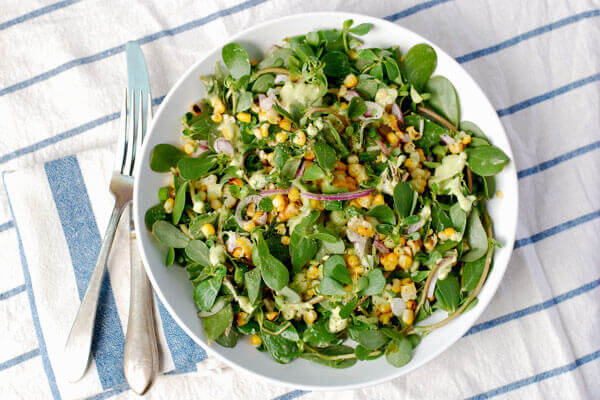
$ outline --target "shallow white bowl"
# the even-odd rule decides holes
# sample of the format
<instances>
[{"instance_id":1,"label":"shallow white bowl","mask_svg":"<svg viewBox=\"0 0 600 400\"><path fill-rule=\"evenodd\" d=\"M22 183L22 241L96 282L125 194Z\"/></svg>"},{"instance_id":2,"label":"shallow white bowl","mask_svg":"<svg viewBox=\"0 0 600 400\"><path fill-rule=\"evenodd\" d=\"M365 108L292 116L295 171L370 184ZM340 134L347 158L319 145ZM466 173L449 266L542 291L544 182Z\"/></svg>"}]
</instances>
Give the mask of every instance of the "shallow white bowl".
<instances>
[{"instance_id":1,"label":"shallow white bowl","mask_svg":"<svg viewBox=\"0 0 600 400\"><path fill-rule=\"evenodd\" d=\"M336 370L300 359L286 365L277 364L268 354L259 352L252 348L247 340L241 340L235 348L225 348L215 344L207 346L205 336L192 299L192 287L183 268L164 266L164 254L145 227L143 213L157 202L157 189L165 184L166 175L152 172L149 167L151 148L160 143L178 144L181 130L180 119L193 103L204 97L204 88L198 76L212 74L215 63L220 59L221 47L218 47L193 65L172 88L160 106L144 146L135 179L134 200L134 216L142 257L149 277L155 290L173 317L187 333L211 355L219 358L231 365L275 382L309 390L332 390L351 389L379 383L407 373L430 361L458 340L474 323L491 300L503 277L513 249L517 217L518 195L515 165L512 161L497 178L497 188L505 194L502 199L496 198L489 202L489 212L494 222L495 237L504 246L496 251L493 268L479 296L478 305L449 324L428 335L417 348L410 363L401 368L391 367L384 358L373 361L360 362L348 369ZM264 23L249 29L229 39L244 46L252 58L258 59L269 46L285 38L324 28L340 28L344 20L352 19L357 23L371 23L375 26L366 37L365 46L387 47L398 44L404 53L412 46L419 43L430 43L438 54L438 65L435 73L447 77L455 86L460 98L462 120L473 121L513 160L512 152L505 132L494 109L481 89L460 65L440 48L418 35L398 25L380 19L356 14L326 12L295 15Z\"/></svg>"}]
</instances>

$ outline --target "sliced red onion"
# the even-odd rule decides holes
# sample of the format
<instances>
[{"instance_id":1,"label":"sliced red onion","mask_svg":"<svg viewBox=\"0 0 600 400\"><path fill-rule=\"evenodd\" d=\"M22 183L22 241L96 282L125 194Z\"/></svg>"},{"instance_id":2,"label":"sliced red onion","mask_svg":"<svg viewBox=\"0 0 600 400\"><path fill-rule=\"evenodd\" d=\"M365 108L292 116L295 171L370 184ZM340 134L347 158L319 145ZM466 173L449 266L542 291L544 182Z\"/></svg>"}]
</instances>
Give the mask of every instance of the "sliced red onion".
<instances>
[{"instance_id":1,"label":"sliced red onion","mask_svg":"<svg viewBox=\"0 0 600 400\"><path fill-rule=\"evenodd\" d=\"M389 155L390 151L387 146L383 143L381 139L377 139L376 142L380 149L385 156Z\"/></svg>"},{"instance_id":2,"label":"sliced red onion","mask_svg":"<svg viewBox=\"0 0 600 400\"><path fill-rule=\"evenodd\" d=\"M451 145L451 144L455 143L455 141L451 136L444 134L442 135L440 135L440 139L447 145Z\"/></svg>"},{"instance_id":3,"label":"sliced red onion","mask_svg":"<svg viewBox=\"0 0 600 400\"><path fill-rule=\"evenodd\" d=\"M399 122L401 127L405 126L404 125L404 117L402 112L400 108L397 103L394 102L392 106L392 114L397 118Z\"/></svg>"},{"instance_id":4,"label":"sliced red onion","mask_svg":"<svg viewBox=\"0 0 600 400\"><path fill-rule=\"evenodd\" d=\"M301 195L310 199L319 200L327 200L331 201L342 200L350 200L367 196L375 190L373 189L362 190L353 192L334 194L329 195L325 194L318 194L307 192L302 192Z\"/></svg>"},{"instance_id":5,"label":"sliced red onion","mask_svg":"<svg viewBox=\"0 0 600 400\"><path fill-rule=\"evenodd\" d=\"M257 206L261 199L262 199L262 195L252 195L246 197L238 203L235 214L235 220L242 229L246 223L250 222L250 220L246 220L242 219L242 213L246 206L254 202Z\"/></svg>"},{"instance_id":6,"label":"sliced red onion","mask_svg":"<svg viewBox=\"0 0 600 400\"><path fill-rule=\"evenodd\" d=\"M387 254L390 253L390 249L387 248L382 242L377 239L375 239L373 243L375 247L380 250L383 254Z\"/></svg>"},{"instance_id":7,"label":"sliced red onion","mask_svg":"<svg viewBox=\"0 0 600 400\"><path fill-rule=\"evenodd\" d=\"M228 155L232 157L235 151L235 150L232 144L229 140L223 138L219 138L215 140L214 145L215 151L219 153L223 153Z\"/></svg>"},{"instance_id":8,"label":"sliced red onion","mask_svg":"<svg viewBox=\"0 0 600 400\"><path fill-rule=\"evenodd\" d=\"M265 112L271 110L273 105L274 103L275 105L275 100L263 94L259 94L258 96L259 100L259 106L261 110Z\"/></svg>"},{"instance_id":9,"label":"sliced red onion","mask_svg":"<svg viewBox=\"0 0 600 400\"><path fill-rule=\"evenodd\" d=\"M285 74L277 74L274 79L274 83L277 84L289 82L291 81L289 76Z\"/></svg>"},{"instance_id":10,"label":"sliced red onion","mask_svg":"<svg viewBox=\"0 0 600 400\"><path fill-rule=\"evenodd\" d=\"M200 147L206 150L210 149L209 148L208 141L204 140L199 140L198 143L198 147Z\"/></svg>"},{"instance_id":11,"label":"sliced red onion","mask_svg":"<svg viewBox=\"0 0 600 400\"><path fill-rule=\"evenodd\" d=\"M376 119L380 119L383 115L384 110L381 106L374 102L369 101L365 101L365 104L367 108L367 112L360 117L358 118L363 120L369 118Z\"/></svg>"},{"instance_id":12,"label":"sliced red onion","mask_svg":"<svg viewBox=\"0 0 600 400\"><path fill-rule=\"evenodd\" d=\"M295 178L298 178L302 176L306 167L306 163L305 160L303 160L295 176Z\"/></svg>"},{"instance_id":13,"label":"sliced red onion","mask_svg":"<svg viewBox=\"0 0 600 400\"><path fill-rule=\"evenodd\" d=\"M438 278L438 272L436 271L434 276L433 276L431 282L430 280L430 285L428 289L427 296L427 297L430 301L433 300L435 289Z\"/></svg>"},{"instance_id":14,"label":"sliced red onion","mask_svg":"<svg viewBox=\"0 0 600 400\"><path fill-rule=\"evenodd\" d=\"M237 244L238 235L232 232L233 233L228 233L228 238L225 244L228 252L231 253L235 250L236 247L238 247Z\"/></svg>"},{"instance_id":15,"label":"sliced red onion","mask_svg":"<svg viewBox=\"0 0 600 400\"><path fill-rule=\"evenodd\" d=\"M424 226L425 222L422 218L419 222L416 223L408 226L407 227L405 230L406 233L409 234L416 232Z\"/></svg>"},{"instance_id":16,"label":"sliced red onion","mask_svg":"<svg viewBox=\"0 0 600 400\"><path fill-rule=\"evenodd\" d=\"M350 101L351 101L352 98L356 97L360 97L359 93L353 90L350 90L343 96L345 100Z\"/></svg>"},{"instance_id":17,"label":"sliced red onion","mask_svg":"<svg viewBox=\"0 0 600 400\"><path fill-rule=\"evenodd\" d=\"M289 193L290 189L275 189L271 190L264 190L260 192L260 195L263 196L268 196L276 194L285 194Z\"/></svg>"}]
</instances>

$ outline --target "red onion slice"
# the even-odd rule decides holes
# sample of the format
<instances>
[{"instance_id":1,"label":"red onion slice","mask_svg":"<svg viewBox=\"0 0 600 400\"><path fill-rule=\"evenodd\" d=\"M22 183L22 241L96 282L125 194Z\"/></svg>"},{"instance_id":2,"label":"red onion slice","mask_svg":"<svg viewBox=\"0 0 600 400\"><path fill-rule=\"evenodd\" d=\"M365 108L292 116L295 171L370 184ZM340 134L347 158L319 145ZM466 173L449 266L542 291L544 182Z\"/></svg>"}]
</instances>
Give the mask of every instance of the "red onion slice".
<instances>
[{"instance_id":1,"label":"red onion slice","mask_svg":"<svg viewBox=\"0 0 600 400\"><path fill-rule=\"evenodd\" d=\"M440 135L440 139L447 145L451 145L451 144L455 143L455 141L451 136L444 134L442 135Z\"/></svg>"},{"instance_id":2,"label":"red onion slice","mask_svg":"<svg viewBox=\"0 0 600 400\"><path fill-rule=\"evenodd\" d=\"M397 103L394 102L392 106L392 114L397 118L399 122L401 127L404 127L404 117L402 112L400 108Z\"/></svg>"},{"instance_id":3,"label":"red onion slice","mask_svg":"<svg viewBox=\"0 0 600 400\"><path fill-rule=\"evenodd\" d=\"M389 156L390 151L387 146L383 143L381 139L377 139L376 142L383 154L387 156L388 154Z\"/></svg>"},{"instance_id":4,"label":"red onion slice","mask_svg":"<svg viewBox=\"0 0 600 400\"><path fill-rule=\"evenodd\" d=\"M387 248L382 242L377 239L375 239L373 243L375 247L380 250L383 254L387 254L390 253L390 249Z\"/></svg>"},{"instance_id":5,"label":"red onion slice","mask_svg":"<svg viewBox=\"0 0 600 400\"><path fill-rule=\"evenodd\" d=\"M271 190L264 190L260 192L260 195L263 196L267 196L275 194L285 194L289 193L290 189L275 189Z\"/></svg>"},{"instance_id":6,"label":"red onion slice","mask_svg":"<svg viewBox=\"0 0 600 400\"><path fill-rule=\"evenodd\" d=\"M369 118L376 119L380 119L383 115L384 110L381 106L374 102L369 101L365 101L365 104L367 108L367 112L358 118L363 120Z\"/></svg>"},{"instance_id":7,"label":"red onion slice","mask_svg":"<svg viewBox=\"0 0 600 400\"><path fill-rule=\"evenodd\" d=\"M424 226L425 222L425 221L421 219L420 221L414 224L410 225L409 224L405 230L406 233L409 234L416 232Z\"/></svg>"},{"instance_id":8,"label":"red onion slice","mask_svg":"<svg viewBox=\"0 0 600 400\"><path fill-rule=\"evenodd\" d=\"M275 101L274 99L263 94L259 94L258 96L259 100L259 106L261 110L265 112L271 110L273 105L274 103L275 105Z\"/></svg>"},{"instance_id":9,"label":"red onion slice","mask_svg":"<svg viewBox=\"0 0 600 400\"><path fill-rule=\"evenodd\" d=\"M300 167L297 172L295 176L295 178L298 178L302 176L306 167L306 163L305 160L303 160Z\"/></svg>"},{"instance_id":10,"label":"red onion slice","mask_svg":"<svg viewBox=\"0 0 600 400\"><path fill-rule=\"evenodd\" d=\"M226 154L232 157L235 151L235 150L232 144L229 140L222 138L220 138L215 140L214 144L214 148L216 152Z\"/></svg>"},{"instance_id":11,"label":"red onion slice","mask_svg":"<svg viewBox=\"0 0 600 400\"><path fill-rule=\"evenodd\" d=\"M334 194L329 195L325 194L318 194L307 192L302 192L301 196L316 200L327 200L331 201L344 200L350 200L367 196L375 190L373 189L362 190L353 192Z\"/></svg>"},{"instance_id":12,"label":"red onion slice","mask_svg":"<svg viewBox=\"0 0 600 400\"><path fill-rule=\"evenodd\" d=\"M350 101L351 101L352 98L356 97L360 97L360 96L357 91L352 90L350 90L343 96L345 100Z\"/></svg>"}]
</instances>

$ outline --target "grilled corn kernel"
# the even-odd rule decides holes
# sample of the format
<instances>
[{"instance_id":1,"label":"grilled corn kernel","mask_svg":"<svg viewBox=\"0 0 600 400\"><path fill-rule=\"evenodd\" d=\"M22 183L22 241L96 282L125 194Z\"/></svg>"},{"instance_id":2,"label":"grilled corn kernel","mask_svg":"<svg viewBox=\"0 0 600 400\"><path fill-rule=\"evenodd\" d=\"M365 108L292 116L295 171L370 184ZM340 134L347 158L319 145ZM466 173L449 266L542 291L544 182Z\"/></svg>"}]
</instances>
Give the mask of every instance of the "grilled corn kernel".
<instances>
[{"instance_id":1,"label":"grilled corn kernel","mask_svg":"<svg viewBox=\"0 0 600 400\"><path fill-rule=\"evenodd\" d=\"M438 238L436 235L429 235L431 236L427 237L424 243L424 245L426 252L430 253L434 249L437 244Z\"/></svg>"},{"instance_id":2,"label":"grilled corn kernel","mask_svg":"<svg viewBox=\"0 0 600 400\"><path fill-rule=\"evenodd\" d=\"M250 339L250 341L252 345L257 347L261 345L262 344L262 340L261 339L257 334L253 334Z\"/></svg>"},{"instance_id":3,"label":"grilled corn kernel","mask_svg":"<svg viewBox=\"0 0 600 400\"><path fill-rule=\"evenodd\" d=\"M355 164L359 163L359 159L357 155L352 154L347 157L347 160L348 164Z\"/></svg>"},{"instance_id":4,"label":"grilled corn kernel","mask_svg":"<svg viewBox=\"0 0 600 400\"><path fill-rule=\"evenodd\" d=\"M374 196L372 201L371 204L372 207L385 204L385 202L384 198L382 194L378 194Z\"/></svg>"},{"instance_id":5,"label":"grilled corn kernel","mask_svg":"<svg viewBox=\"0 0 600 400\"><path fill-rule=\"evenodd\" d=\"M201 228L201 230L205 237L207 237L207 238L214 235L215 233L215 229L213 225L209 223L205 223Z\"/></svg>"},{"instance_id":6,"label":"grilled corn kernel","mask_svg":"<svg viewBox=\"0 0 600 400\"><path fill-rule=\"evenodd\" d=\"M417 164L410 158L409 158L404 162L404 166L410 171L416 168L417 168Z\"/></svg>"},{"instance_id":7,"label":"grilled corn kernel","mask_svg":"<svg viewBox=\"0 0 600 400\"><path fill-rule=\"evenodd\" d=\"M213 113L216 114L222 114L224 113L226 109L224 104L220 98L216 98L213 102L212 107L213 105Z\"/></svg>"},{"instance_id":8,"label":"grilled corn kernel","mask_svg":"<svg viewBox=\"0 0 600 400\"><path fill-rule=\"evenodd\" d=\"M355 255L350 255L349 257L348 255L346 262L348 267L353 268L357 267L360 263L359 258Z\"/></svg>"},{"instance_id":9,"label":"grilled corn kernel","mask_svg":"<svg viewBox=\"0 0 600 400\"><path fill-rule=\"evenodd\" d=\"M356 232L361 235L363 236L370 237L374 236L374 231L372 227L370 226L366 226L360 225L356 227Z\"/></svg>"},{"instance_id":10,"label":"grilled corn kernel","mask_svg":"<svg viewBox=\"0 0 600 400\"><path fill-rule=\"evenodd\" d=\"M190 154L194 152L195 148L195 146L193 142L186 142L184 145L184 152L189 155Z\"/></svg>"},{"instance_id":11,"label":"grilled corn kernel","mask_svg":"<svg viewBox=\"0 0 600 400\"><path fill-rule=\"evenodd\" d=\"M251 121L251 116L249 113L245 112L241 112L237 114L237 119L242 122L246 123L250 123Z\"/></svg>"},{"instance_id":12,"label":"grilled corn kernel","mask_svg":"<svg viewBox=\"0 0 600 400\"><path fill-rule=\"evenodd\" d=\"M422 240L420 239L416 239L418 240L408 240L407 245L412 251L412 255L414 255L419 252L422 246Z\"/></svg>"},{"instance_id":13,"label":"grilled corn kernel","mask_svg":"<svg viewBox=\"0 0 600 400\"><path fill-rule=\"evenodd\" d=\"M402 285L400 280L395 278L395 279L392 280L392 285L391 289L394 293L398 293L401 291L401 287Z\"/></svg>"},{"instance_id":14,"label":"grilled corn kernel","mask_svg":"<svg viewBox=\"0 0 600 400\"><path fill-rule=\"evenodd\" d=\"M405 309L402 314L402 321L407 325L412 325L412 324L414 321L414 311L409 309Z\"/></svg>"},{"instance_id":15,"label":"grilled corn kernel","mask_svg":"<svg viewBox=\"0 0 600 400\"><path fill-rule=\"evenodd\" d=\"M411 126L410 126L406 128L406 131L410 139L414 141L420 139L422 136L422 134L413 127Z\"/></svg>"},{"instance_id":16,"label":"grilled corn kernel","mask_svg":"<svg viewBox=\"0 0 600 400\"><path fill-rule=\"evenodd\" d=\"M352 199L348 204L348 206L353 207L360 208L360 205L356 199Z\"/></svg>"},{"instance_id":17,"label":"grilled corn kernel","mask_svg":"<svg viewBox=\"0 0 600 400\"><path fill-rule=\"evenodd\" d=\"M324 210L324 206L322 201L321 200L311 199L309 201L310 206L312 209L321 210L321 211Z\"/></svg>"},{"instance_id":18,"label":"grilled corn kernel","mask_svg":"<svg viewBox=\"0 0 600 400\"><path fill-rule=\"evenodd\" d=\"M372 200L370 195L366 196L364 196L357 199L356 199L359 205L363 208L368 208L371 206L371 202Z\"/></svg>"},{"instance_id":19,"label":"grilled corn kernel","mask_svg":"<svg viewBox=\"0 0 600 400\"><path fill-rule=\"evenodd\" d=\"M346 88L351 88L355 87L358 83L358 79L357 79L356 75L352 74L348 74L345 78L343 83Z\"/></svg>"},{"instance_id":20,"label":"grilled corn kernel","mask_svg":"<svg viewBox=\"0 0 600 400\"><path fill-rule=\"evenodd\" d=\"M416 151L419 155L420 162L422 162L426 161L426 158L422 149L418 148L417 150L416 148Z\"/></svg>"},{"instance_id":21,"label":"grilled corn kernel","mask_svg":"<svg viewBox=\"0 0 600 400\"><path fill-rule=\"evenodd\" d=\"M399 256L394 253L387 253L389 254L385 254L380 257L380 263L384 266L384 270L387 271L393 271L396 267L398 264Z\"/></svg>"},{"instance_id":22,"label":"grilled corn kernel","mask_svg":"<svg viewBox=\"0 0 600 400\"><path fill-rule=\"evenodd\" d=\"M449 151L453 154L457 154L461 153L464 149L464 144L461 142L455 142L448 145L448 147Z\"/></svg>"},{"instance_id":23,"label":"grilled corn kernel","mask_svg":"<svg viewBox=\"0 0 600 400\"><path fill-rule=\"evenodd\" d=\"M273 321L279 314L280 313L275 311L272 311L265 313L265 317L270 321Z\"/></svg>"},{"instance_id":24,"label":"grilled corn kernel","mask_svg":"<svg viewBox=\"0 0 600 400\"><path fill-rule=\"evenodd\" d=\"M258 114L260 110L260 108L258 104L254 103L253 103L250 108L250 109L253 113Z\"/></svg>"},{"instance_id":25,"label":"grilled corn kernel","mask_svg":"<svg viewBox=\"0 0 600 400\"><path fill-rule=\"evenodd\" d=\"M255 224L257 224L259 223L259 219L264 215L264 212L262 211L258 211L253 215L252 220Z\"/></svg>"},{"instance_id":26,"label":"grilled corn kernel","mask_svg":"<svg viewBox=\"0 0 600 400\"><path fill-rule=\"evenodd\" d=\"M299 200L300 200L300 193L298 189L294 187L288 192L288 197L290 201L295 202Z\"/></svg>"},{"instance_id":27,"label":"grilled corn kernel","mask_svg":"<svg viewBox=\"0 0 600 400\"><path fill-rule=\"evenodd\" d=\"M308 269L306 274L309 279L315 279L319 277L319 269L315 266L310 266Z\"/></svg>"},{"instance_id":28,"label":"grilled corn kernel","mask_svg":"<svg viewBox=\"0 0 600 400\"><path fill-rule=\"evenodd\" d=\"M310 310L306 312L305 312L303 316L304 321L308 324L310 324L314 323L317 318L317 314L314 310Z\"/></svg>"},{"instance_id":29,"label":"grilled corn kernel","mask_svg":"<svg viewBox=\"0 0 600 400\"><path fill-rule=\"evenodd\" d=\"M282 236L285 235L286 231L286 225L284 224L278 224L275 228L276 232L280 235Z\"/></svg>"},{"instance_id":30,"label":"grilled corn kernel","mask_svg":"<svg viewBox=\"0 0 600 400\"><path fill-rule=\"evenodd\" d=\"M210 204L213 209L218 210L222 205L221 201L217 199L213 200L212 200Z\"/></svg>"},{"instance_id":31,"label":"grilled corn kernel","mask_svg":"<svg viewBox=\"0 0 600 400\"><path fill-rule=\"evenodd\" d=\"M167 198L163 206L166 213L170 214L173 210L174 202L173 198L169 198L171 197Z\"/></svg>"},{"instance_id":32,"label":"grilled corn kernel","mask_svg":"<svg viewBox=\"0 0 600 400\"><path fill-rule=\"evenodd\" d=\"M272 109L266 113L267 121L271 124L276 125L280 122L280 118L278 113L274 110Z\"/></svg>"},{"instance_id":33,"label":"grilled corn kernel","mask_svg":"<svg viewBox=\"0 0 600 400\"><path fill-rule=\"evenodd\" d=\"M387 140L390 145L395 146L399 141L399 137L393 132L389 132L386 136Z\"/></svg>"},{"instance_id":34,"label":"grilled corn kernel","mask_svg":"<svg viewBox=\"0 0 600 400\"><path fill-rule=\"evenodd\" d=\"M254 222L253 221L249 221L244 224L243 229L248 232L252 231L256 226Z\"/></svg>"},{"instance_id":35,"label":"grilled corn kernel","mask_svg":"<svg viewBox=\"0 0 600 400\"><path fill-rule=\"evenodd\" d=\"M247 320L248 314L244 312L238 312L236 315L236 321L238 326L242 326L246 324L248 322Z\"/></svg>"},{"instance_id":36,"label":"grilled corn kernel","mask_svg":"<svg viewBox=\"0 0 600 400\"><path fill-rule=\"evenodd\" d=\"M407 309L414 310L416 309L416 305L417 305L415 300L410 300L405 302L407 303L405 304Z\"/></svg>"},{"instance_id":37,"label":"grilled corn kernel","mask_svg":"<svg viewBox=\"0 0 600 400\"><path fill-rule=\"evenodd\" d=\"M243 251L241 247L236 247L232 253L233 257L237 258L241 258L243 255Z\"/></svg>"},{"instance_id":38,"label":"grilled corn kernel","mask_svg":"<svg viewBox=\"0 0 600 400\"><path fill-rule=\"evenodd\" d=\"M412 282L408 284L403 284L401 287L401 296L404 301L413 300L417 299L417 293L416 288L414 282Z\"/></svg>"},{"instance_id":39,"label":"grilled corn kernel","mask_svg":"<svg viewBox=\"0 0 600 400\"><path fill-rule=\"evenodd\" d=\"M286 131L290 131L292 126L291 125L291 121L287 118L284 117L284 118L279 121L279 127L284 130Z\"/></svg>"},{"instance_id":40,"label":"grilled corn kernel","mask_svg":"<svg viewBox=\"0 0 600 400\"><path fill-rule=\"evenodd\" d=\"M221 114L212 114L211 117L212 121L216 123L219 123L223 121L223 115Z\"/></svg>"},{"instance_id":41,"label":"grilled corn kernel","mask_svg":"<svg viewBox=\"0 0 600 400\"><path fill-rule=\"evenodd\" d=\"M253 202L249 204L246 209L246 216L251 217L252 217L255 215L256 211L256 203Z\"/></svg>"},{"instance_id":42,"label":"grilled corn kernel","mask_svg":"<svg viewBox=\"0 0 600 400\"><path fill-rule=\"evenodd\" d=\"M286 141L287 141L288 137L289 136L285 133L281 131L276 134L276 140L278 143L282 143Z\"/></svg>"},{"instance_id":43,"label":"grilled corn kernel","mask_svg":"<svg viewBox=\"0 0 600 400\"><path fill-rule=\"evenodd\" d=\"M306 136L304 132L302 131L297 131L295 135L293 141L294 144L298 146L304 146L306 143Z\"/></svg>"},{"instance_id":44,"label":"grilled corn kernel","mask_svg":"<svg viewBox=\"0 0 600 400\"><path fill-rule=\"evenodd\" d=\"M461 139L463 140L461 140L463 144L467 145L472 142L471 141L472 139L470 135L466 135Z\"/></svg>"},{"instance_id":45,"label":"grilled corn kernel","mask_svg":"<svg viewBox=\"0 0 600 400\"><path fill-rule=\"evenodd\" d=\"M260 133L260 136L263 138L267 138L269 135L269 124L267 123L265 123L261 125L259 129Z\"/></svg>"},{"instance_id":46,"label":"grilled corn kernel","mask_svg":"<svg viewBox=\"0 0 600 400\"><path fill-rule=\"evenodd\" d=\"M455 229L450 227L449 227L438 233L438 237L441 241L445 241L449 239L450 237L456 233Z\"/></svg>"},{"instance_id":47,"label":"grilled corn kernel","mask_svg":"<svg viewBox=\"0 0 600 400\"><path fill-rule=\"evenodd\" d=\"M270 165L274 165L274 154L273 152L268 154L267 155L267 160Z\"/></svg>"},{"instance_id":48,"label":"grilled corn kernel","mask_svg":"<svg viewBox=\"0 0 600 400\"><path fill-rule=\"evenodd\" d=\"M389 313L379 315L379 321L384 325L388 325L393 315L390 311Z\"/></svg>"},{"instance_id":49,"label":"grilled corn kernel","mask_svg":"<svg viewBox=\"0 0 600 400\"><path fill-rule=\"evenodd\" d=\"M404 254L398 257L398 265L404 270L408 270L410 267L412 263L412 257Z\"/></svg>"},{"instance_id":50,"label":"grilled corn kernel","mask_svg":"<svg viewBox=\"0 0 600 400\"><path fill-rule=\"evenodd\" d=\"M391 303L389 302L387 302L382 304L378 307L381 314L383 314L391 312Z\"/></svg>"},{"instance_id":51,"label":"grilled corn kernel","mask_svg":"<svg viewBox=\"0 0 600 400\"><path fill-rule=\"evenodd\" d=\"M279 212L280 212L284 211L287 205L287 201L285 197L281 194L277 194L274 198L273 201L273 205L275 209Z\"/></svg>"},{"instance_id":52,"label":"grilled corn kernel","mask_svg":"<svg viewBox=\"0 0 600 400\"><path fill-rule=\"evenodd\" d=\"M290 237L288 236L282 236L281 241L282 244L287 246L288 245L290 244Z\"/></svg>"},{"instance_id":53,"label":"grilled corn kernel","mask_svg":"<svg viewBox=\"0 0 600 400\"><path fill-rule=\"evenodd\" d=\"M334 169L338 171L346 171L348 167L347 166L346 164L338 160L338 162L337 160L334 166Z\"/></svg>"},{"instance_id":54,"label":"grilled corn kernel","mask_svg":"<svg viewBox=\"0 0 600 400\"><path fill-rule=\"evenodd\" d=\"M351 273L357 278L364 272L364 268L361 266L359 265L351 268Z\"/></svg>"},{"instance_id":55,"label":"grilled corn kernel","mask_svg":"<svg viewBox=\"0 0 600 400\"><path fill-rule=\"evenodd\" d=\"M237 245L240 246L245 256L251 256L252 252L252 245L251 240L245 237L239 237L236 242Z\"/></svg>"},{"instance_id":56,"label":"grilled corn kernel","mask_svg":"<svg viewBox=\"0 0 600 400\"><path fill-rule=\"evenodd\" d=\"M314 160L316 156L315 152L313 150L309 150L304 153L304 158L307 160Z\"/></svg>"}]
</instances>

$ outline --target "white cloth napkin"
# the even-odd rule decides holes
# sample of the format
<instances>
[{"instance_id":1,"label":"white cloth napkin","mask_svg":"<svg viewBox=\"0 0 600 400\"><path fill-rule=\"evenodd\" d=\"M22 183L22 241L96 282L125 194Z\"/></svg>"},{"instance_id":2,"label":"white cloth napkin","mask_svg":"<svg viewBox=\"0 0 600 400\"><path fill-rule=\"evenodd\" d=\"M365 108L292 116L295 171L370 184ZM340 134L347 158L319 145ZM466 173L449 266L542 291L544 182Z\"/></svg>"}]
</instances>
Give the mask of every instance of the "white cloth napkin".
<instances>
[{"instance_id":1,"label":"white cloth napkin","mask_svg":"<svg viewBox=\"0 0 600 400\"><path fill-rule=\"evenodd\" d=\"M394 381L361 390L338 393L310 393L277 386L214 362L178 328L159 304L157 314L163 373L147 396L156 398L281 399L462 398L600 398L600 266L596 252L600 237L600 128L600 52L597 47L600 11L595 0L557 1L432 0L428 1L305 1L256 0L141 2L23 1L5 0L0 8L0 48L5 55L0 72L0 162L7 194L0 193L0 243L4 260L0 275L0 319L7 326L0 331L0 398L135 398L124 383L120 366L128 306L127 246L123 246L124 231L118 233L103 297L102 319L90 371L81 383L68 384L61 375L60 351L76 309L108 219L111 201L106 189L112 162L112 145L119 130L118 111L125 73L122 44L138 37L148 60L153 94L159 98L195 60L239 30L266 20L302 11L339 9L386 17L420 33L456 57L487 93L506 126L520 172L520 213L516 247L505 278L495 298L469 334L429 364Z\"/></svg>"}]
</instances>

